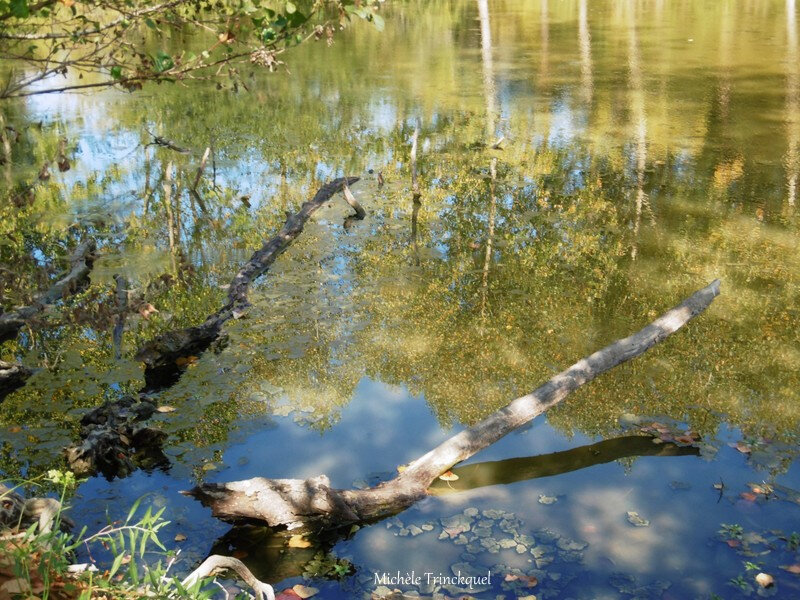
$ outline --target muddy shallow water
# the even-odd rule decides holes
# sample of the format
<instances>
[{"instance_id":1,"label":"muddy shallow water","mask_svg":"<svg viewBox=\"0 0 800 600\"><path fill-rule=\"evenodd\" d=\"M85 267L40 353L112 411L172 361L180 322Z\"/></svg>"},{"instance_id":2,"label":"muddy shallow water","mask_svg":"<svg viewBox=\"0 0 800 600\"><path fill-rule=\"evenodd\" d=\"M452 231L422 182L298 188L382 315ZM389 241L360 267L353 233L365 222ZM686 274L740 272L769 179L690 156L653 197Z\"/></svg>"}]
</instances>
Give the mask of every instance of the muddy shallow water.
<instances>
[{"instance_id":1,"label":"muddy shallow water","mask_svg":"<svg viewBox=\"0 0 800 600\"><path fill-rule=\"evenodd\" d=\"M322 182L339 175L363 177L352 189L369 214L364 221L345 221L351 210L339 198L316 214L304 232L251 292L252 308L244 318L226 324L226 343L185 363L178 383L157 393L158 403L176 408L153 419L169 436L164 450L169 464L149 465L123 480L90 479L79 488L71 514L90 529L124 513L138 496L167 509L169 540L182 533L180 569L188 569L212 550L242 557L257 575L281 588L309 579L324 598L352 598L380 587L383 575L415 571L421 585L388 585L432 594L426 576L491 575L491 583L471 591L475 597L622 598L800 597L800 577L780 567L798 563L799 475L800 269L796 182L800 171L800 61L795 2L509 2L416 2L387 4L385 32L358 26L331 45L306 44L286 55L290 73L248 73L248 93L197 83L147 88L141 92L35 96L11 108L8 119L21 132L23 165L3 175L12 186L31 180L66 136L73 168L38 186L31 206L0 208L3 307L23 303L58 270L57 258L85 234L97 237L100 252L89 289L1 346L2 355L38 369L27 385L4 399L0 413L0 474L14 479L63 465L61 449L77 437L77 421L86 409L143 386L143 369L133 358L138 345L167 329L199 323L219 306L234 272ZM628 334L718 276L723 290L708 312L648 354L592 382L524 431L511 435L456 469L458 481L437 483L430 497L398 516L298 550L258 529L232 530L179 491L202 481L328 475L337 487L370 485L607 342ZM114 274L159 312L130 309L122 337L114 337ZM415 127L419 127L420 206L412 203L408 152ZM215 149L195 197L189 191L205 147ZM151 143L153 132L191 151L184 155ZM778 585L761 591L753 579L760 570L772 574ZM696 432L688 442L654 444L646 432L673 438Z\"/></svg>"}]
</instances>

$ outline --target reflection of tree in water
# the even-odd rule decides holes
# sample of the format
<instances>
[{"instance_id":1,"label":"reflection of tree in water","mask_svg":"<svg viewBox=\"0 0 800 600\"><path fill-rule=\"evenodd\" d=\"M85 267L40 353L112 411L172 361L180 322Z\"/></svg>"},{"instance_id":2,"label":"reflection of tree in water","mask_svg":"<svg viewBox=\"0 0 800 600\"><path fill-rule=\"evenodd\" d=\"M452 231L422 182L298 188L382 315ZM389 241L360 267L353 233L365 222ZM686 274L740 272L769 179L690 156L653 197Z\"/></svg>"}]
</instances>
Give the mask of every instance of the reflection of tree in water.
<instances>
[{"instance_id":1,"label":"reflection of tree in water","mask_svg":"<svg viewBox=\"0 0 800 600\"><path fill-rule=\"evenodd\" d=\"M172 276L149 289L147 297L161 312L147 320L131 314L123 338L123 355L169 325L188 325L217 308L230 274L319 182L337 169L382 165L388 184L379 191L371 181L354 190L371 214L346 237L339 226L343 217L334 208L286 254L260 287L263 296L250 317L230 329L228 347L200 357L163 401L184 407L163 424L185 443L223 444L250 412L274 410L274 397L284 394L291 406L312 408L322 428L333 422L363 375L403 385L425 396L442 423L472 422L544 379L555 369L648 319L648 312L715 275L725 281L719 307L678 341L596 382L549 418L562 429L604 434L623 410L688 417L705 433L724 419L756 433L774 427L783 436L795 430L799 417L790 402L798 375L793 315L798 302L797 222L771 209L775 198L791 191L796 97L792 61L788 62L786 111L789 141L786 172L759 166L770 147L744 153L732 127L750 108L732 97L724 104L724 82L704 101L688 106L676 127L700 130L683 157L657 140L670 138L662 111L643 90L651 66L640 59L647 28L623 19L611 24L629 42L620 46L628 62L626 99L636 129L619 126L629 111L613 112L616 96L603 82L607 58L599 44L591 48L585 4L578 5L580 88L592 90L589 116L595 136L591 140L540 147L526 142L537 134L549 142L553 103L547 95L561 43L556 31L562 8L546 1L524 9L541 43L534 107L503 101L506 149L496 153L471 144L486 141L487 95L478 93L465 100L455 92L464 84L481 91L481 72L460 72L457 52L440 40L443 28L459 43L475 43L476 4L444 10L405 34L388 30L382 42L430 53L436 60L393 65L391 76L416 91L431 148L425 156L426 205L416 213L419 265L410 254L407 227L412 215L405 170L386 157L406 156L408 133L398 115L411 114L411 98L383 90L380 105L366 73L382 69L374 52L360 52L354 74L308 68L298 59L296 78L271 83L280 94L253 93L246 101L202 90L191 97L170 88L148 101L163 123L143 123L182 146L198 140L188 157L154 145L133 155L135 160L92 174L76 160L71 172L88 174L77 181L37 183L35 202L17 208L1 203L2 253L8 304L23 301L26 291L44 288L54 261L88 232L97 235L110 253L98 264L96 287L52 323L3 346L3 358L16 355L33 364L58 362L4 402L3 424L31 423L32 431L8 436L14 451L46 463L75 427L73 410L96 405L105 396L137 388L142 375L136 364L113 362L111 275L123 268L135 288L146 289L164 273ZM57 152L60 129L27 130L16 152L20 182L35 180L43 159ZM143 146L153 140L142 129L141 103L116 107L118 135ZM214 139L217 188L209 170L200 187L205 210L186 191L203 150ZM647 195L658 195L659 223L636 242L636 265L629 264L636 238L625 224L639 223ZM531 31L503 27L494 45L513 44ZM52 440L53 448L37 451L26 435ZM497 157L496 195L490 194L491 158ZM491 65L498 88L507 74L499 61ZM163 176L170 161L176 169L167 195ZM592 141L598 136L622 142L605 149ZM753 198L763 204L763 222L753 218ZM351 52L372 43L367 37L352 40ZM214 106L214 123L200 117L205 106ZM108 198L121 198L117 210L104 212ZM480 320L481 290L486 289L486 319ZM796 37L788 20L789 50L796 52ZM534 132L527 128L527 110L538 116ZM342 60L345 50L334 45L331 61ZM634 207L621 200L636 188ZM683 90L684 74L677 72L675 87ZM467 109L451 110L453 96ZM250 193L250 209L239 199ZM335 91L346 88L354 101Z\"/></svg>"}]
</instances>

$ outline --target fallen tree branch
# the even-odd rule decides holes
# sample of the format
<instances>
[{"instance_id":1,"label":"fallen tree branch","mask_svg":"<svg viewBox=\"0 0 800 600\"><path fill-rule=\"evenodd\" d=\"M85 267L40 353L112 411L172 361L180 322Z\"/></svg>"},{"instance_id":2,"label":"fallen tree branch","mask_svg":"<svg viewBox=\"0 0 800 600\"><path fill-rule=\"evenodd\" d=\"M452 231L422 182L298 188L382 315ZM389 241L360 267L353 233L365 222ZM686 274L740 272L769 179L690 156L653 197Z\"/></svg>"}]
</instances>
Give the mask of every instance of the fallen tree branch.
<instances>
[{"instance_id":1,"label":"fallen tree branch","mask_svg":"<svg viewBox=\"0 0 800 600\"><path fill-rule=\"evenodd\" d=\"M57 281L45 292L36 297L32 305L9 312L0 314L0 342L14 338L27 321L50 305L69 294L75 292L87 278L92 269L96 245L94 239L88 239L77 246L69 258L70 264L70 269L69 273Z\"/></svg>"},{"instance_id":2,"label":"fallen tree branch","mask_svg":"<svg viewBox=\"0 0 800 600\"><path fill-rule=\"evenodd\" d=\"M221 308L207 317L201 325L167 332L147 343L137 352L136 359L146 363L145 377L148 388L160 387L166 381L174 380L178 372L175 362L178 358L198 354L206 350L218 337L225 322L239 315L249 305L247 297L250 284L269 269L273 263L291 244L300 234L311 215L346 186L358 182L359 177L339 178L324 185L317 191L313 199L304 203L298 212L289 216L280 231L263 245L237 273L229 286L227 303Z\"/></svg>"},{"instance_id":3,"label":"fallen tree branch","mask_svg":"<svg viewBox=\"0 0 800 600\"><path fill-rule=\"evenodd\" d=\"M247 480L218 484L201 484L185 494L192 496L211 508L213 515L221 519L236 522L260 521L274 527L285 526L291 529L306 527L335 528L357 522L372 521L401 511L426 495L428 488L439 475L532 420L560 402L576 389L614 367L640 355L669 336L705 310L719 293L720 280L716 280L636 333L615 342L579 361L532 392L513 401L475 425L455 435L412 463L395 478L372 488L361 490L339 490L331 488L328 478L323 475L305 480L255 478Z\"/></svg>"},{"instance_id":4,"label":"fallen tree branch","mask_svg":"<svg viewBox=\"0 0 800 600\"><path fill-rule=\"evenodd\" d=\"M222 570L234 570L239 576L255 593L256 600L275 600L274 590L271 585L264 583L257 579L241 561L232 557L217 555L212 555L205 560L200 566L182 581L182 587L187 588L193 585L199 580L212 575L214 572Z\"/></svg>"}]
</instances>

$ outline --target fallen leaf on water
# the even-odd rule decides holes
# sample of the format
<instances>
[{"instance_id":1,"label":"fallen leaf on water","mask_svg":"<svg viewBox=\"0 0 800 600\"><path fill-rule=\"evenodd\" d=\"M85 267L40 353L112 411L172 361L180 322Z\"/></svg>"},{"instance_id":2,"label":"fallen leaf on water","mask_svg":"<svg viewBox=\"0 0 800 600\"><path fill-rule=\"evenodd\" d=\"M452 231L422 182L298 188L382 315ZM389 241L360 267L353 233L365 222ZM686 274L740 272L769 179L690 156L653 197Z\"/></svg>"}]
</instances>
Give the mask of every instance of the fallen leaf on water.
<instances>
[{"instance_id":1,"label":"fallen leaf on water","mask_svg":"<svg viewBox=\"0 0 800 600\"><path fill-rule=\"evenodd\" d=\"M407 471L408 465L403 464L405 465L399 465L397 468L397 472L399 473L403 473L406 469Z\"/></svg>"},{"instance_id":2,"label":"fallen leaf on water","mask_svg":"<svg viewBox=\"0 0 800 600\"><path fill-rule=\"evenodd\" d=\"M726 540L727 545L732 548L736 548L740 546L741 542L737 540L729 539L731 540Z\"/></svg>"},{"instance_id":3,"label":"fallen leaf on water","mask_svg":"<svg viewBox=\"0 0 800 600\"><path fill-rule=\"evenodd\" d=\"M238 559L242 559L247 557L248 556L248 552L243 550L237 549L232 554L233 557Z\"/></svg>"},{"instance_id":4,"label":"fallen leaf on water","mask_svg":"<svg viewBox=\"0 0 800 600\"><path fill-rule=\"evenodd\" d=\"M19 426L12 426L7 430L11 433L16 433L20 432L22 428Z\"/></svg>"},{"instance_id":5,"label":"fallen leaf on water","mask_svg":"<svg viewBox=\"0 0 800 600\"><path fill-rule=\"evenodd\" d=\"M203 464L202 469L203 471L207 471L214 470L217 468L215 464L211 462Z\"/></svg>"},{"instance_id":6,"label":"fallen leaf on water","mask_svg":"<svg viewBox=\"0 0 800 600\"><path fill-rule=\"evenodd\" d=\"M152 314L160 312L151 304L146 302L138 311L141 316L145 319L149 319Z\"/></svg>"},{"instance_id":7,"label":"fallen leaf on water","mask_svg":"<svg viewBox=\"0 0 800 600\"><path fill-rule=\"evenodd\" d=\"M733 448L744 454L749 454L752 452L752 448L749 445L742 441L734 443L729 443L728 445Z\"/></svg>"},{"instance_id":8,"label":"fallen leaf on water","mask_svg":"<svg viewBox=\"0 0 800 600\"><path fill-rule=\"evenodd\" d=\"M276 600L295 600L301 597L291 589L287 588L281 592L276 596Z\"/></svg>"},{"instance_id":9,"label":"fallen leaf on water","mask_svg":"<svg viewBox=\"0 0 800 600\"><path fill-rule=\"evenodd\" d=\"M169 413L173 412L177 410L176 408L168 405L163 405L156 408L156 412L163 413Z\"/></svg>"},{"instance_id":10,"label":"fallen leaf on water","mask_svg":"<svg viewBox=\"0 0 800 600\"><path fill-rule=\"evenodd\" d=\"M454 481L459 479L459 476L455 475L452 471L446 471L446 472L439 476L439 479L446 481Z\"/></svg>"},{"instance_id":11,"label":"fallen leaf on water","mask_svg":"<svg viewBox=\"0 0 800 600\"><path fill-rule=\"evenodd\" d=\"M774 579L771 575L761 572L754 577L756 581L762 588L768 588L774 585Z\"/></svg>"},{"instance_id":12,"label":"fallen leaf on water","mask_svg":"<svg viewBox=\"0 0 800 600\"><path fill-rule=\"evenodd\" d=\"M768 495L772 493L772 488L769 484L764 484L748 483L747 485L751 488L752 492L756 494Z\"/></svg>"},{"instance_id":13,"label":"fallen leaf on water","mask_svg":"<svg viewBox=\"0 0 800 600\"><path fill-rule=\"evenodd\" d=\"M633 511L627 511L627 520L633 525L637 527L646 527L650 525L650 521L641 517L637 512Z\"/></svg>"},{"instance_id":14,"label":"fallen leaf on water","mask_svg":"<svg viewBox=\"0 0 800 600\"><path fill-rule=\"evenodd\" d=\"M800 575L800 563L796 564L790 565L781 565L780 568L794 574Z\"/></svg>"},{"instance_id":15,"label":"fallen leaf on water","mask_svg":"<svg viewBox=\"0 0 800 600\"><path fill-rule=\"evenodd\" d=\"M288 546L292 548L309 548L312 544L300 534L296 534L291 536L288 541Z\"/></svg>"},{"instance_id":16,"label":"fallen leaf on water","mask_svg":"<svg viewBox=\"0 0 800 600\"><path fill-rule=\"evenodd\" d=\"M174 541L179 542L185 541L187 538L187 536L181 533L175 534Z\"/></svg>"},{"instance_id":17,"label":"fallen leaf on water","mask_svg":"<svg viewBox=\"0 0 800 600\"><path fill-rule=\"evenodd\" d=\"M690 435L683 435L675 437L675 441L682 443L688 444L692 444L695 442L695 438L694 438Z\"/></svg>"},{"instance_id":18,"label":"fallen leaf on water","mask_svg":"<svg viewBox=\"0 0 800 600\"><path fill-rule=\"evenodd\" d=\"M740 495L741 498L750 502L755 502L757 499L757 495L750 492L742 492Z\"/></svg>"},{"instance_id":19,"label":"fallen leaf on water","mask_svg":"<svg viewBox=\"0 0 800 600\"><path fill-rule=\"evenodd\" d=\"M198 361L198 356L189 356L187 357L178 357L175 361L175 363L178 367L192 365Z\"/></svg>"},{"instance_id":20,"label":"fallen leaf on water","mask_svg":"<svg viewBox=\"0 0 800 600\"><path fill-rule=\"evenodd\" d=\"M319 590L315 588L297 584L292 589L299 597L304 599L309 598L317 594Z\"/></svg>"}]
</instances>

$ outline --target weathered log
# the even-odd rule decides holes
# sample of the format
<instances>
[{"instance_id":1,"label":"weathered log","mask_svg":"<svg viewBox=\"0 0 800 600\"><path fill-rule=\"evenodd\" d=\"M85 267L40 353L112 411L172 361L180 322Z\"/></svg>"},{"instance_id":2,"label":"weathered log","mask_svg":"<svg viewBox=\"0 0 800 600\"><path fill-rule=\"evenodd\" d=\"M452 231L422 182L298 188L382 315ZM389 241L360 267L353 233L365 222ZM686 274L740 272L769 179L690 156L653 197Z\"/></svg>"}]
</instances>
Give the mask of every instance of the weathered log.
<instances>
[{"instance_id":1,"label":"weathered log","mask_svg":"<svg viewBox=\"0 0 800 600\"><path fill-rule=\"evenodd\" d=\"M281 230L264 244L237 273L229 286L227 303L221 308L207 317L201 325L166 332L143 346L136 355L136 359L146 363L145 379L149 388L158 387L164 379L170 379L177 371L175 362L178 358L198 354L206 350L218 337L225 322L238 315L249 305L247 297L250 284L269 269L278 256L282 254L300 234L311 215L346 186L358 182L358 176L337 179L322 186L312 200L305 202L297 213L289 215Z\"/></svg>"},{"instance_id":2,"label":"weathered log","mask_svg":"<svg viewBox=\"0 0 800 600\"><path fill-rule=\"evenodd\" d=\"M218 484L203 484L185 493L194 497L210 508L217 518L234 522L261 521L272 527L285 526L290 529L306 527L334 528L356 522L371 521L403 510L427 494L428 487L442 473L522 426L566 398L568 394L610 369L640 355L675 332L706 309L719 293L720 280L716 280L636 333L615 342L579 361L532 392L515 400L477 424L460 432L412 463L395 478L372 488L361 490L340 490L331 488L328 478L323 475L305 480L276 480L261 478Z\"/></svg>"},{"instance_id":3,"label":"weathered log","mask_svg":"<svg viewBox=\"0 0 800 600\"><path fill-rule=\"evenodd\" d=\"M0 361L0 402L9 394L23 385L27 379L31 376L32 371L26 367L20 364Z\"/></svg>"},{"instance_id":4,"label":"weathered log","mask_svg":"<svg viewBox=\"0 0 800 600\"><path fill-rule=\"evenodd\" d=\"M66 275L57 281L45 292L37 296L31 305L12 311L0 314L0 342L14 338L27 321L42 311L49 305L78 290L87 279L92 268L96 246L94 239L88 239L77 246L69 258L70 270Z\"/></svg>"}]
</instances>

